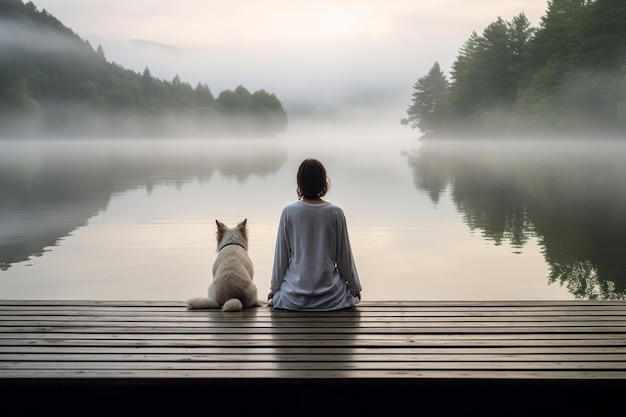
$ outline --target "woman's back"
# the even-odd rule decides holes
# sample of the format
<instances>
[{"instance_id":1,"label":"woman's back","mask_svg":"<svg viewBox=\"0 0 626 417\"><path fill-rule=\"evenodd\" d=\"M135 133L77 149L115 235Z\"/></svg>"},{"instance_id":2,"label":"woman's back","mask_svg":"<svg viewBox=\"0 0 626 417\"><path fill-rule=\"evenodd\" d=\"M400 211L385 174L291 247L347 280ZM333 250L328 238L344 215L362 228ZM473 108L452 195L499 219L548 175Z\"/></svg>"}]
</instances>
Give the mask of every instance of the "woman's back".
<instances>
[{"instance_id":1,"label":"woman's back","mask_svg":"<svg viewBox=\"0 0 626 417\"><path fill-rule=\"evenodd\" d=\"M279 289L278 294L274 295L273 303L276 308L307 310L331 310L350 307L355 303L346 282L351 284L352 289L356 292L360 291L360 285L349 242L344 214L339 207L327 202L314 204L299 201L285 207L281 216L276 244L275 259L271 289L275 291Z\"/></svg>"}]
</instances>

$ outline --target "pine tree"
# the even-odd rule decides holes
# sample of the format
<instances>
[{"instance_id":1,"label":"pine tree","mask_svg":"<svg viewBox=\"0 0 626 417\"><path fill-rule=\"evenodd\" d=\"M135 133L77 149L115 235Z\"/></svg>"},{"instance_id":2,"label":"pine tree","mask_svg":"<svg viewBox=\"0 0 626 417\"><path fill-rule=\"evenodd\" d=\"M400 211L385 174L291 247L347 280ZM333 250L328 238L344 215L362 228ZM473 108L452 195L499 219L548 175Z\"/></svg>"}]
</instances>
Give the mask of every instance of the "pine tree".
<instances>
[{"instance_id":1,"label":"pine tree","mask_svg":"<svg viewBox=\"0 0 626 417\"><path fill-rule=\"evenodd\" d=\"M418 129L424 134L435 131L440 125L442 121L443 105L449 89L449 83L445 74L441 71L439 63L435 62L426 76L419 78L413 87L414 91L412 94L413 100L407 111L408 117L401 120L401 124L406 125L410 125L412 129Z\"/></svg>"}]
</instances>

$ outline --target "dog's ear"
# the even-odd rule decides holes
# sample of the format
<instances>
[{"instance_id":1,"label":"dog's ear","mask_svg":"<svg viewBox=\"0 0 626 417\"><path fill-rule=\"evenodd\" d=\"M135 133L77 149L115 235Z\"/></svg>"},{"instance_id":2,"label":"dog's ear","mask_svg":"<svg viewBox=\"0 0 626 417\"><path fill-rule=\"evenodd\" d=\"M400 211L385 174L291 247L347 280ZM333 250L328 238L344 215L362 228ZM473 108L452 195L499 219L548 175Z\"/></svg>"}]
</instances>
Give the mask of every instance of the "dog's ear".
<instances>
[{"instance_id":1,"label":"dog's ear","mask_svg":"<svg viewBox=\"0 0 626 417\"><path fill-rule=\"evenodd\" d=\"M237 227L240 231L243 237L246 242L248 241L248 233L247 222L247 218L245 219L237 225Z\"/></svg>"},{"instance_id":2,"label":"dog's ear","mask_svg":"<svg viewBox=\"0 0 626 417\"><path fill-rule=\"evenodd\" d=\"M228 227L223 223L218 220L215 220L217 227L217 231L216 233L218 238L218 242L220 241L224 234L227 229L228 231Z\"/></svg>"},{"instance_id":3,"label":"dog's ear","mask_svg":"<svg viewBox=\"0 0 626 417\"><path fill-rule=\"evenodd\" d=\"M218 220L215 220L217 226L216 235L216 239L218 244L220 243L227 229L228 229L226 225Z\"/></svg>"}]
</instances>

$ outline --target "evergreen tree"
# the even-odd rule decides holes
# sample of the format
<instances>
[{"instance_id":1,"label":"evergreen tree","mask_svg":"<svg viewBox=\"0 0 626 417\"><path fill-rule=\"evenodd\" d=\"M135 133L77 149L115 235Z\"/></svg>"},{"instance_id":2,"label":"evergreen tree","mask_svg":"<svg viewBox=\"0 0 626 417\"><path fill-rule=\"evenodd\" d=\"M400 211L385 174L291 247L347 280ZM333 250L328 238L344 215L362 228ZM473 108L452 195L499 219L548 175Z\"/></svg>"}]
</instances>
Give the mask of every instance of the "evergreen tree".
<instances>
[{"instance_id":1,"label":"evergreen tree","mask_svg":"<svg viewBox=\"0 0 626 417\"><path fill-rule=\"evenodd\" d=\"M102 45L99 45L96 50L96 52L98 56L101 60L106 61L106 57Z\"/></svg>"},{"instance_id":2,"label":"evergreen tree","mask_svg":"<svg viewBox=\"0 0 626 417\"><path fill-rule=\"evenodd\" d=\"M475 72L475 58L480 46L481 40L477 33L474 31L461 47L456 59L453 64L451 73L452 81L454 117L464 119L468 118L474 111L475 101L474 97L478 96L479 92L477 88L477 84L472 82L473 73Z\"/></svg>"},{"instance_id":3,"label":"evergreen tree","mask_svg":"<svg viewBox=\"0 0 626 417\"><path fill-rule=\"evenodd\" d=\"M583 34L585 39L585 52L584 63L593 65L595 69L606 70L617 72L626 65L626 1L620 0L597 0L590 5L590 14L589 21L583 30Z\"/></svg>"},{"instance_id":4,"label":"evergreen tree","mask_svg":"<svg viewBox=\"0 0 626 417\"><path fill-rule=\"evenodd\" d=\"M212 105L215 99L208 86L205 84L199 82L196 87L194 91L198 105L204 106L208 106Z\"/></svg>"},{"instance_id":5,"label":"evergreen tree","mask_svg":"<svg viewBox=\"0 0 626 417\"><path fill-rule=\"evenodd\" d=\"M512 110L517 95L518 83L523 67L522 57L529 34L526 25L527 19L521 14L512 22L505 22L501 17L486 27L480 37L474 32L464 45L457 59L453 65L452 104L456 115L466 122L473 120L480 120L486 112L495 110L508 112Z\"/></svg>"},{"instance_id":6,"label":"evergreen tree","mask_svg":"<svg viewBox=\"0 0 626 417\"><path fill-rule=\"evenodd\" d=\"M401 120L401 124L406 125L410 125L412 129L418 129L425 134L435 131L439 128L446 114L445 113L444 105L449 88L449 83L445 74L441 71L439 63L436 61L427 74L417 80L413 87L414 91L412 95L413 100L407 111L408 117Z\"/></svg>"},{"instance_id":7,"label":"evergreen tree","mask_svg":"<svg viewBox=\"0 0 626 417\"><path fill-rule=\"evenodd\" d=\"M535 31L525 14L521 13L513 18L510 22L507 22L508 30L508 39L510 51L510 64L509 69L513 80L518 90L523 87L527 86L529 81L529 65L528 63L530 54L529 47L531 41L534 35Z\"/></svg>"}]
</instances>

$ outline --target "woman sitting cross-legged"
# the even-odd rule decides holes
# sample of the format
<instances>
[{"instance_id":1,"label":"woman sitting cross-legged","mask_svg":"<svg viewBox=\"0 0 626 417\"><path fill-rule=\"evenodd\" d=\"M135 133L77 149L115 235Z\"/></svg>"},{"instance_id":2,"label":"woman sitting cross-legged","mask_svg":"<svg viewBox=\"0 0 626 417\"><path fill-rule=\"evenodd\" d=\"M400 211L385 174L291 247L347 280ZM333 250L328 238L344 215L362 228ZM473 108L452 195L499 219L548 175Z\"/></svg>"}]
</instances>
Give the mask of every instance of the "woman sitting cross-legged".
<instances>
[{"instance_id":1,"label":"woman sitting cross-legged","mask_svg":"<svg viewBox=\"0 0 626 417\"><path fill-rule=\"evenodd\" d=\"M339 207L322 199L328 190L330 184L324 167L317 159L306 159L301 163L297 175L297 187L298 201L290 204L283 209L279 222L268 302L278 309L309 311L326 311L350 308L359 303L361 298L361 287L348 236L347 225L343 210Z\"/></svg>"}]
</instances>

